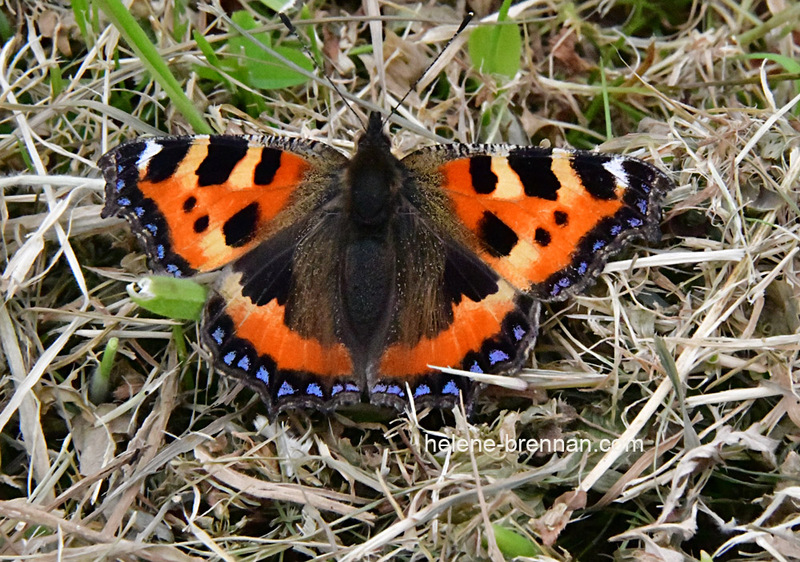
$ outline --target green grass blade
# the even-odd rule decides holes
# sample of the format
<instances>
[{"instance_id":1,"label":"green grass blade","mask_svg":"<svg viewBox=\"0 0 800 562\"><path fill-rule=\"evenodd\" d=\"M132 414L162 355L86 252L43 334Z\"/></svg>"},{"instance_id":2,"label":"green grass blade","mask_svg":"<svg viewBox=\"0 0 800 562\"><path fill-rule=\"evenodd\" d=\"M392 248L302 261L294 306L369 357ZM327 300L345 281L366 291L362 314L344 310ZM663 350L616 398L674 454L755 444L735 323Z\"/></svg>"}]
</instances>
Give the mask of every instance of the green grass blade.
<instances>
[{"instance_id":1,"label":"green grass blade","mask_svg":"<svg viewBox=\"0 0 800 562\"><path fill-rule=\"evenodd\" d=\"M89 391L89 398L93 403L98 404L106 401L109 393L111 372L117 352L119 341L118 337L111 337L107 343L102 356L101 362L93 374L90 380Z\"/></svg>"},{"instance_id":2,"label":"green grass blade","mask_svg":"<svg viewBox=\"0 0 800 562\"><path fill-rule=\"evenodd\" d=\"M751 60L759 60L764 59L769 60L781 65L789 74L800 74L800 62L790 57L774 53L763 53L753 53L740 55L740 58ZM800 94L800 80L795 80L796 91Z\"/></svg>"},{"instance_id":3,"label":"green grass blade","mask_svg":"<svg viewBox=\"0 0 800 562\"><path fill-rule=\"evenodd\" d=\"M178 111L183 115L196 133L203 134L209 134L213 132L201 113L194 104L185 94L176 78L172 74L156 48L151 42L143 29L119 0L98 0L99 7L106 15L120 32L148 70L165 91Z\"/></svg>"},{"instance_id":4,"label":"green grass blade","mask_svg":"<svg viewBox=\"0 0 800 562\"><path fill-rule=\"evenodd\" d=\"M605 67L605 61L601 58L600 65L600 73L602 94L604 113L606 128L606 137L609 139L614 137L613 132L610 108L609 94Z\"/></svg>"},{"instance_id":5,"label":"green grass blade","mask_svg":"<svg viewBox=\"0 0 800 562\"><path fill-rule=\"evenodd\" d=\"M87 0L73 0L71 4L76 23L77 26L84 41L87 46L91 46L93 43L93 38L89 32L89 8Z\"/></svg>"}]
</instances>

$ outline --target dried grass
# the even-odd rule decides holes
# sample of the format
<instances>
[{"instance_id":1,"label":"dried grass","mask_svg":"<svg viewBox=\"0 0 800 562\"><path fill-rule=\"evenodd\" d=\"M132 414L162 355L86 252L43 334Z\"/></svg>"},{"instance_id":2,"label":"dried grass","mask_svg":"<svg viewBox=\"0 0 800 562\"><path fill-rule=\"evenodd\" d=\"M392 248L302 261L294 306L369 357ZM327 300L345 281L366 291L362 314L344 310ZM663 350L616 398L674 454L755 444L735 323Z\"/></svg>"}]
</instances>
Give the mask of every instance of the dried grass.
<instances>
[{"instance_id":1,"label":"dried grass","mask_svg":"<svg viewBox=\"0 0 800 562\"><path fill-rule=\"evenodd\" d=\"M436 412L418 411L392 418L292 414L268 424L256 398L209 372L192 328L189 358L180 360L170 321L150 318L130 302L119 281L146 271L140 252L120 221L100 220L103 186L95 162L102 153L125 139L154 131L187 132L186 126L103 17L87 49L66 3L39 4L23 14L3 8L17 29L0 53L1 289L0 322L0 559L291 560L504 559L493 538L498 526L529 538L541 548L539 559L798 560L800 403L798 399L798 192L800 188L800 77L786 62L800 58L798 6L783 2L674 4L687 15L663 34L626 35L634 12L647 4L609 2L522 2L510 13L526 30L521 74L501 87L471 67L462 36L436 67L451 81L448 97L435 96L429 78L399 112L410 123L393 138L401 153L432 139L431 130L458 140L544 141L563 146L567 138L603 143L600 149L640 156L669 171L678 186L667 198L663 243L631 252L610 264L591 293L547 309L532 366L519 377L532 385L513 409L485 408L471 423L457 412L447 425ZM337 34L342 56L331 63L343 90L383 107L399 98L452 33L461 16L448 6L386 5L384 63L377 72L373 54L346 55L370 39L365 21L330 6L310 6L315 28ZM171 39L172 3L159 7L136 3L187 92L220 131L261 131L317 138L347 149L360 126L324 81L288 90L254 92L270 110L259 122L231 105L227 89L202 90L190 68L202 55L193 41ZM527 454L480 450L432 454L431 437L484 439L613 439L644 448ZM121 340L114 376L115 399L92 405L86 389L110 337ZM212 5L180 16L202 30L219 16ZM606 123L592 102L605 94L596 74L602 57L611 121ZM129 111L109 106L115 91L136 88ZM364 66L356 79L351 62Z\"/></svg>"}]
</instances>

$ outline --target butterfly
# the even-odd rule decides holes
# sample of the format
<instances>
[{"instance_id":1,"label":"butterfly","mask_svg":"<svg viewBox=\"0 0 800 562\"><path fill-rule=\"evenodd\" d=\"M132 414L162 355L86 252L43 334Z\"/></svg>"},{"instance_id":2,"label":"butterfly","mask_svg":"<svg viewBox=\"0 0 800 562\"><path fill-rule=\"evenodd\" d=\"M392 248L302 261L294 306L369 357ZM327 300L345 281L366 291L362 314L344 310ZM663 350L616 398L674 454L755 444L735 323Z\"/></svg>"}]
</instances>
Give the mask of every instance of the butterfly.
<instances>
[{"instance_id":1,"label":"butterfly","mask_svg":"<svg viewBox=\"0 0 800 562\"><path fill-rule=\"evenodd\" d=\"M441 365L467 373L513 373L520 369L537 337L540 303L562 300L587 288L609 258L636 237L658 240L662 196L674 186L658 168L635 158L584 151L490 144L445 144L421 148L400 159L393 155L382 116L373 112L351 158L328 145L313 141L269 136L196 136L143 138L122 144L98 160L106 181L103 217L123 216L141 240L153 271L179 278L222 268L218 284L205 307L201 333L218 369L259 392L271 416L290 408L312 408L326 411L361 401L404 409L412 399L417 406L451 407L462 400L469 405L477 387L469 378L434 368Z\"/></svg>"}]
</instances>

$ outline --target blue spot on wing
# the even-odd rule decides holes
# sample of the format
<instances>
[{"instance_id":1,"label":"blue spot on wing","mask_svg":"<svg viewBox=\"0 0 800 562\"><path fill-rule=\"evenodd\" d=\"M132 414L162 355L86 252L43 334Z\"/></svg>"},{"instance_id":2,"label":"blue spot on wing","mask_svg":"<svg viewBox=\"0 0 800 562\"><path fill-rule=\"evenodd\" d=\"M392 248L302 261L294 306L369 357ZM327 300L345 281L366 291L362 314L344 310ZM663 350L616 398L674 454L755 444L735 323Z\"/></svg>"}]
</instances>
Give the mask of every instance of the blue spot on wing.
<instances>
[{"instance_id":1,"label":"blue spot on wing","mask_svg":"<svg viewBox=\"0 0 800 562\"><path fill-rule=\"evenodd\" d=\"M156 248L157 257L162 260L165 256L165 249L163 245L158 245Z\"/></svg>"},{"instance_id":2,"label":"blue spot on wing","mask_svg":"<svg viewBox=\"0 0 800 562\"><path fill-rule=\"evenodd\" d=\"M211 335L214 341L219 345L221 345L225 336L225 330L221 326L217 326L214 330Z\"/></svg>"},{"instance_id":3,"label":"blue spot on wing","mask_svg":"<svg viewBox=\"0 0 800 562\"><path fill-rule=\"evenodd\" d=\"M235 351L231 351L229 352L223 356L223 361L226 365L231 366L236 357L236 353Z\"/></svg>"},{"instance_id":4,"label":"blue spot on wing","mask_svg":"<svg viewBox=\"0 0 800 562\"><path fill-rule=\"evenodd\" d=\"M316 396L323 399L323 393L321 388L319 384L315 383L309 383L306 390L306 394Z\"/></svg>"},{"instance_id":5,"label":"blue spot on wing","mask_svg":"<svg viewBox=\"0 0 800 562\"><path fill-rule=\"evenodd\" d=\"M250 361L249 357L245 356L243 356L239 361L236 366L245 371L248 371L250 367Z\"/></svg>"},{"instance_id":6,"label":"blue spot on wing","mask_svg":"<svg viewBox=\"0 0 800 562\"><path fill-rule=\"evenodd\" d=\"M515 325L513 329L513 334L516 341L521 341L527 332L523 327L519 325Z\"/></svg>"},{"instance_id":7,"label":"blue spot on wing","mask_svg":"<svg viewBox=\"0 0 800 562\"><path fill-rule=\"evenodd\" d=\"M269 374L266 368L262 366L260 366L255 376L260 380L266 384L269 384Z\"/></svg>"},{"instance_id":8,"label":"blue spot on wing","mask_svg":"<svg viewBox=\"0 0 800 562\"><path fill-rule=\"evenodd\" d=\"M332 386L331 391L331 396L334 396L339 393L343 391L344 389L343 385L339 383L337 383Z\"/></svg>"},{"instance_id":9,"label":"blue spot on wing","mask_svg":"<svg viewBox=\"0 0 800 562\"><path fill-rule=\"evenodd\" d=\"M131 204L131 202L129 198L122 197L117 199L117 204L121 206L127 206Z\"/></svg>"},{"instance_id":10,"label":"blue spot on wing","mask_svg":"<svg viewBox=\"0 0 800 562\"><path fill-rule=\"evenodd\" d=\"M277 394L278 398L282 397L286 395L292 395L296 392L294 388L286 381L284 381L279 389Z\"/></svg>"},{"instance_id":11,"label":"blue spot on wing","mask_svg":"<svg viewBox=\"0 0 800 562\"><path fill-rule=\"evenodd\" d=\"M395 384L392 384L387 387L387 393L396 395L402 398L405 394L401 387L400 386Z\"/></svg>"},{"instance_id":12,"label":"blue spot on wing","mask_svg":"<svg viewBox=\"0 0 800 562\"><path fill-rule=\"evenodd\" d=\"M490 365L491 364L493 365L502 361L506 361L509 359L509 355L505 352L501 350L497 349L496 350L492 350L489 354Z\"/></svg>"},{"instance_id":13,"label":"blue spot on wing","mask_svg":"<svg viewBox=\"0 0 800 562\"><path fill-rule=\"evenodd\" d=\"M423 383L424 384L419 384L414 391L414 398L430 394L431 390L429 386L428 385Z\"/></svg>"},{"instance_id":14,"label":"blue spot on wing","mask_svg":"<svg viewBox=\"0 0 800 562\"><path fill-rule=\"evenodd\" d=\"M445 385L442 390L442 394L447 394L454 395L458 396L460 392L458 387L453 380L449 380Z\"/></svg>"},{"instance_id":15,"label":"blue spot on wing","mask_svg":"<svg viewBox=\"0 0 800 562\"><path fill-rule=\"evenodd\" d=\"M482 373L484 372L478 364L476 360L471 367L470 365L469 371L475 373Z\"/></svg>"},{"instance_id":16,"label":"blue spot on wing","mask_svg":"<svg viewBox=\"0 0 800 562\"><path fill-rule=\"evenodd\" d=\"M166 271L171 274L175 277L181 277L182 275L181 271L180 270L175 264L167 264L165 267Z\"/></svg>"}]
</instances>

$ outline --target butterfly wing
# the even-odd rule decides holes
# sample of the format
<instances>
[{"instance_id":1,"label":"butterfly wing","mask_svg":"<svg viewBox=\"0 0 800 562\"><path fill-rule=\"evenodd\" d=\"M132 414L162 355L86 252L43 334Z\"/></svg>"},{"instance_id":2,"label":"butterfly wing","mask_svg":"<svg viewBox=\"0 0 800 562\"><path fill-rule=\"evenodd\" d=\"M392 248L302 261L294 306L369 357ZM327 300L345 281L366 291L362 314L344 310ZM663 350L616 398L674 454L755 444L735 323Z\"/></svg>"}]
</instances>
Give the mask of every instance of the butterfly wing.
<instances>
[{"instance_id":1,"label":"butterfly wing","mask_svg":"<svg viewBox=\"0 0 800 562\"><path fill-rule=\"evenodd\" d=\"M472 251L452 229L452 214L446 214L446 198L415 200L416 181L406 189L407 199L396 216L392 229L396 260L396 293L388 338L368 375L368 389L371 402L403 408L411 395L418 405L452 406L458 403L461 394L468 403L472 387L469 378L444 374L430 365L450 367L470 371L489 371L489 363L482 358L491 356L492 367L510 371L519 367L535 337L538 314L534 313L535 302L504 280Z\"/></svg>"},{"instance_id":2,"label":"butterfly wing","mask_svg":"<svg viewBox=\"0 0 800 562\"><path fill-rule=\"evenodd\" d=\"M336 227L328 222L341 215L330 211L342 193L336 178L348 159L334 149L318 143L272 137L198 136L144 139L122 144L99 160L107 183L103 217L114 215L126 218L144 245L153 271L182 277L228 265L206 307L202 332L219 370L236 377L258 391L272 412L297 404L313 403L321 408L360 398L360 386L353 378L352 361L333 324L337 311L325 308L324 291L332 291L331 277L297 274L324 253L331 264L331 239L320 235L320 227L335 233ZM298 287L298 278L306 279L313 287ZM313 294L320 299L301 299Z\"/></svg>"},{"instance_id":3,"label":"butterfly wing","mask_svg":"<svg viewBox=\"0 0 800 562\"><path fill-rule=\"evenodd\" d=\"M445 376L429 364L480 373L500 373L519 369L534 342L538 325L539 300L560 300L587 287L611 256L635 236L657 238L661 196L672 184L658 169L632 158L583 152L489 145L454 145L431 147L412 153L401 161L412 179L404 195L421 218L415 228L402 228L416 238L442 240L441 247L429 255L443 255L444 265L431 267L431 258L417 255L407 269L427 268L426 282L430 285L412 290L407 303L398 302L397 315L426 309L419 305L432 290L436 296L428 307L445 319L432 330L412 329L389 341L369 392L380 401L397 403L386 391L408 380L415 399L444 405L457 401L459 393L469 393L470 385L466 378ZM398 326L415 326L407 321L398 321ZM445 290L435 294L436 286Z\"/></svg>"},{"instance_id":4,"label":"butterfly wing","mask_svg":"<svg viewBox=\"0 0 800 562\"><path fill-rule=\"evenodd\" d=\"M426 185L433 183L445 192L452 202L453 210L470 234L472 246L486 263L514 286L542 300L562 300L584 289L591 283L610 257L636 237L658 240L662 196L674 186L664 173L651 165L634 158L582 151L494 145L455 145L451 147L432 147L412 153L403 163L418 174L432 169L437 171Z\"/></svg>"},{"instance_id":5,"label":"butterfly wing","mask_svg":"<svg viewBox=\"0 0 800 562\"><path fill-rule=\"evenodd\" d=\"M132 230L141 238L153 270L178 276L216 269L246 254L272 233L282 228L299 213L306 212L324 195L325 176L347 161L337 150L315 142L253 136L194 136L141 139L123 144L103 156L99 162L106 181L106 202L101 216L122 216L130 222Z\"/></svg>"},{"instance_id":6,"label":"butterfly wing","mask_svg":"<svg viewBox=\"0 0 800 562\"><path fill-rule=\"evenodd\" d=\"M223 371L238 377L260 393L271 414L293 407L312 407L329 412L342 404L360 402L363 386L362 379L358 374L354 355L344 342L339 321L342 317L340 298L337 282L341 241L336 239L337 233L346 231L341 226L342 214L327 207L279 232L233 263L221 282L218 292L208 304L204 325L205 341Z\"/></svg>"}]
</instances>

